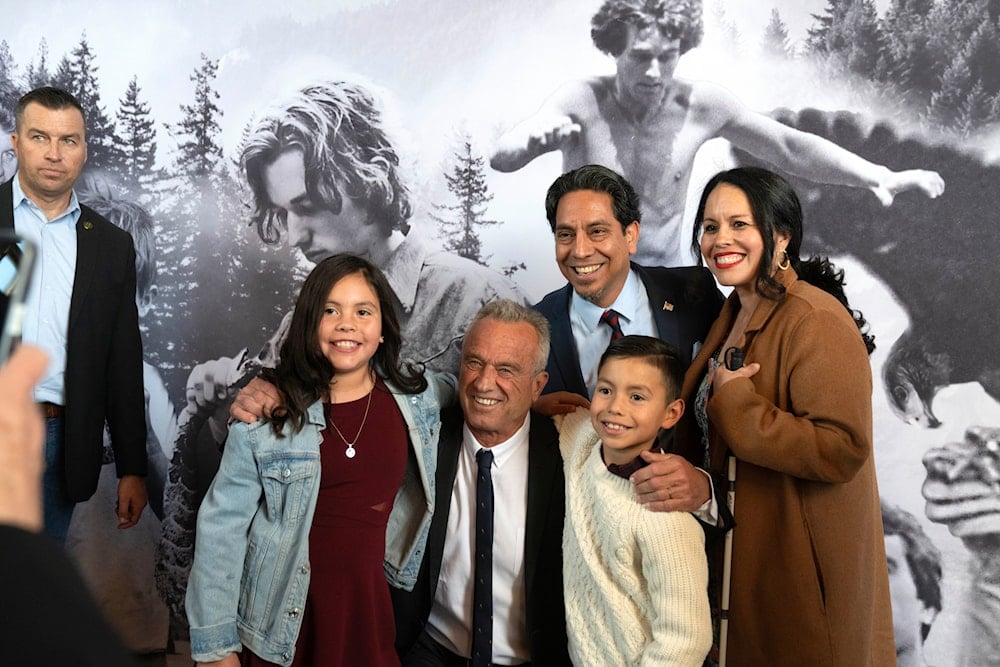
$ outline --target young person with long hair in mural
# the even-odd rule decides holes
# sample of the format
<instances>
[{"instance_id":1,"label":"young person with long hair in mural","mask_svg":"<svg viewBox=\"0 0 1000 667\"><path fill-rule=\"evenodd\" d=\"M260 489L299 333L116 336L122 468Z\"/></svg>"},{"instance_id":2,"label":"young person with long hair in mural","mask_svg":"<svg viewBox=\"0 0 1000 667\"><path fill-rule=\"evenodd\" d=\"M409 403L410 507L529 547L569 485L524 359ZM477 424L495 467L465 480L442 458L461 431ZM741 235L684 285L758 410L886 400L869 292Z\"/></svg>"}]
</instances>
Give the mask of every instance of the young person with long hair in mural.
<instances>
[{"instance_id":1,"label":"young person with long hair in mural","mask_svg":"<svg viewBox=\"0 0 1000 667\"><path fill-rule=\"evenodd\" d=\"M699 203L691 242L720 284L734 288L685 377L683 398L693 408L676 427L677 446L689 457L704 456L719 488L723 488L730 457L735 457L735 503L727 641L728 665L887 665L895 662L888 576L873 453L871 370L868 355L875 345L860 314L850 309L843 288L843 274L824 258L800 258L803 231L800 201L782 177L760 168L741 168L719 173L708 182Z\"/></svg>"},{"instance_id":2,"label":"young person with long hair in mural","mask_svg":"<svg viewBox=\"0 0 1000 667\"><path fill-rule=\"evenodd\" d=\"M303 284L277 366L263 374L282 394L283 409L254 424L234 424L225 446L221 466L199 511L196 550L186 601L193 657L202 665L398 665L389 584L412 589L420 567L433 509L440 404L452 398L455 383L442 376L424 376L420 368L400 360L401 339L395 296L384 274L368 260L342 253L321 261Z\"/></svg>"}]
</instances>

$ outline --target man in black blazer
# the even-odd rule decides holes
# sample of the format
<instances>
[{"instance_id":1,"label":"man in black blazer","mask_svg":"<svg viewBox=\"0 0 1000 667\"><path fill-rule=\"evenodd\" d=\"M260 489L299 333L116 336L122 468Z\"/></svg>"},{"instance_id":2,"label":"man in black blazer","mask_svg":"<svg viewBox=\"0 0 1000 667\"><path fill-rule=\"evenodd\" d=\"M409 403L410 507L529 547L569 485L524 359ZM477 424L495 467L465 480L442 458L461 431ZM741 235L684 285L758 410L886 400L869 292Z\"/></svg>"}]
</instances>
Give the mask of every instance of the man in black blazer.
<instances>
[{"instance_id":1,"label":"man in black blazer","mask_svg":"<svg viewBox=\"0 0 1000 667\"><path fill-rule=\"evenodd\" d=\"M703 267L662 268L640 266L629 261L637 249L641 216L638 196L628 181L618 173L599 165L588 165L565 173L554 181L546 194L546 214L554 235L557 264L569 284L545 296L534 308L548 319L551 329L551 352L547 363L548 381L543 394L552 394L550 406L565 404L569 410L576 405L586 405L594 386L599 358L610 341L613 329L601 319L613 311L621 333L655 336L675 346L686 368L717 316L724 300L710 272ZM645 461L657 463L635 473L642 481L636 486L641 501L654 503L652 508L696 512L711 498L707 476L693 467L702 463L674 456L644 453Z\"/></svg>"},{"instance_id":2,"label":"man in black blazer","mask_svg":"<svg viewBox=\"0 0 1000 667\"><path fill-rule=\"evenodd\" d=\"M146 503L146 429L142 373L141 345L136 304L135 252L131 237L87 207L80 205L72 188L86 161L85 125L82 107L72 95L56 88L42 87L25 94L16 105L16 129L11 141L18 159L18 173L0 187L0 228L12 228L38 247L38 265L26 306L24 339L43 348L53 361L34 395L47 417L46 457L49 463L44 483L46 533L63 542L75 502L88 499L96 489L102 461L104 424L109 426L119 480L116 512L120 529L135 526Z\"/></svg>"},{"instance_id":3,"label":"man in black blazer","mask_svg":"<svg viewBox=\"0 0 1000 667\"><path fill-rule=\"evenodd\" d=\"M507 300L488 303L473 320L463 344L459 383L460 406L443 411L436 478L435 510L419 577L412 593L392 588L397 627L397 647L405 666L467 665L471 654L476 472L476 452L484 448L494 452L493 625L492 664L569 665L563 600L561 539L564 511L564 479L556 429L549 418L530 411L531 403L539 396L546 379L544 367L548 352L548 328L543 318L523 306Z\"/></svg>"}]
</instances>

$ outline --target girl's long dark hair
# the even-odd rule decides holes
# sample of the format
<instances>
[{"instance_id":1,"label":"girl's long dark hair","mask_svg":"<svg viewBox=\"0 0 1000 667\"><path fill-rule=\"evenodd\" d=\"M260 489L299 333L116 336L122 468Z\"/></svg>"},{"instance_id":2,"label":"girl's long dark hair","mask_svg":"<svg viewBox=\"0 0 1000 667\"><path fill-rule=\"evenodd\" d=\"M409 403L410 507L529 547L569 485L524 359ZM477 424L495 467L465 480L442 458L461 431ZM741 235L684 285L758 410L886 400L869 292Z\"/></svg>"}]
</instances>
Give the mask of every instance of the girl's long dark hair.
<instances>
[{"instance_id":1,"label":"girl's long dark hair","mask_svg":"<svg viewBox=\"0 0 1000 667\"><path fill-rule=\"evenodd\" d=\"M379 344L371 363L383 377L404 393L420 393L428 387L421 367L400 360L401 338L399 322L395 307L395 294L381 270L363 258L350 254L342 253L323 260L310 273L303 285L296 303L288 333L280 349L280 358L276 368L263 370L260 377L276 386L284 400L284 407L269 418L273 432L279 436L287 420L296 432L304 428L308 406L326 396L335 371L331 363L321 352L317 332L331 288L343 278L356 274L362 275L377 295L381 312L383 341Z\"/></svg>"},{"instance_id":2,"label":"girl's long dark hair","mask_svg":"<svg viewBox=\"0 0 1000 667\"><path fill-rule=\"evenodd\" d=\"M724 183L740 189L748 199L754 219L761 233L764 249L756 279L755 289L764 299L779 300L784 297L785 287L774 279L773 259L775 252L774 236L776 232L788 233L789 241L786 250L791 266L801 279L831 294L848 310L855 322L870 355L875 349L874 336L867 332L867 322L860 311L851 308L844 290L844 272L829 261L827 257L813 256L804 260L800 258L802 235L802 211L800 201L790 184L778 174L758 167L741 167L717 173L706 185L702 193L695 218L692 236L692 250L698 258L699 265L703 264L700 248L700 234L707 198L717 186Z\"/></svg>"}]
</instances>

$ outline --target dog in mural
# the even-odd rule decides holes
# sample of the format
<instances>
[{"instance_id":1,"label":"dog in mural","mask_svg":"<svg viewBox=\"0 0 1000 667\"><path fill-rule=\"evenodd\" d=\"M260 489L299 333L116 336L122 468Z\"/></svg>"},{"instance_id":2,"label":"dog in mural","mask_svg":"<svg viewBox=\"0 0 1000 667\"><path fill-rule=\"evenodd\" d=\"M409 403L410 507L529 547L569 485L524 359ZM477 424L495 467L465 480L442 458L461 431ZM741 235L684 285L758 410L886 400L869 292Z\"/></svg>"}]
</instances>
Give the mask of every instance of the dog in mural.
<instances>
[{"instance_id":1,"label":"dog in mural","mask_svg":"<svg viewBox=\"0 0 1000 667\"><path fill-rule=\"evenodd\" d=\"M948 185L944 194L934 200L912 193L901 193L891 207L884 207L862 190L841 186L819 185L785 174L801 194L805 216L810 223L802 249L811 253L852 255L859 260L888 287L910 317L909 327L893 344L883 370L885 388L893 410L904 421L933 428L941 424L933 411L934 396L942 387L977 381L989 395L1000 402L1000 340L996 336L992 317L985 316L1000 308L1000 291L989 287L1000 245L991 217L1000 206L1000 166L988 164L979 156L947 145L899 136L889 123L870 124L859 114L806 109L796 112L782 109L772 115L783 123L826 138L867 159L876 159L891 169L916 162L933 166ZM745 152L733 151L740 164L762 164Z\"/></svg>"}]
</instances>

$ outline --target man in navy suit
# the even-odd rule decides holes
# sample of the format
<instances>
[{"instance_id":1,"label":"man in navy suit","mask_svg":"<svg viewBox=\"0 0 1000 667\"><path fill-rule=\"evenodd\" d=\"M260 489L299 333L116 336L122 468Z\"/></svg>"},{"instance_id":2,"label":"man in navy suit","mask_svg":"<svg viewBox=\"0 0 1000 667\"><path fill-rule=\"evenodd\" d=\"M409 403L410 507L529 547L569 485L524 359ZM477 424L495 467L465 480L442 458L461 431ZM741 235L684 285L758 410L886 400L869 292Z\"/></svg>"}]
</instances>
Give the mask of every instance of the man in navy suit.
<instances>
[{"instance_id":1,"label":"man in navy suit","mask_svg":"<svg viewBox=\"0 0 1000 667\"><path fill-rule=\"evenodd\" d=\"M135 250L131 237L87 207L80 205L73 187L87 158L83 108L71 94L57 88L43 87L27 92L17 103L12 144L19 164L15 176L0 187L0 228L11 228L38 247L38 260L26 304L23 339L44 349L52 362L33 395L46 415L46 471L43 483L46 534L64 542L75 502L87 499L95 492L102 463L104 424L109 426L119 480L116 511L120 529L135 526L146 504L145 478L147 465L141 345L136 304Z\"/></svg>"},{"instance_id":2,"label":"man in navy suit","mask_svg":"<svg viewBox=\"0 0 1000 667\"><path fill-rule=\"evenodd\" d=\"M405 667L467 665L473 649L473 609L475 561L477 454L484 449L492 453L492 479L494 500L492 552L492 651L483 661L501 665L569 665L563 598L561 538L564 512L564 479L556 429L550 419L529 409L546 382L545 364L548 354L548 325L538 313L507 299L486 304L471 322L462 347L459 382L459 407L443 410L438 452L435 509L419 576L412 593L391 588L397 624L397 647Z\"/></svg>"},{"instance_id":3,"label":"man in navy suit","mask_svg":"<svg viewBox=\"0 0 1000 667\"><path fill-rule=\"evenodd\" d=\"M567 172L555 180L546 194L546 214L554 235L557 264L569 284L545 296L535 307L551 324L551 349L547 366L549 378L543 393L568 392L551 396L549 401L585 406L594 388L599 359L616 331L606 320L611 312L619 333L655 336L675 346L686 368L719 312L723 299L709 271L702 267L661 268L640 266L629 261L638 246L641 215L638 196L628 181L618 173L599 165L589 165ZM698 511L711 498L707 477L678 455L643 453L644 462L656 464L635 473L639 499L660 510Z\"/></svg>"}]
</instances>

